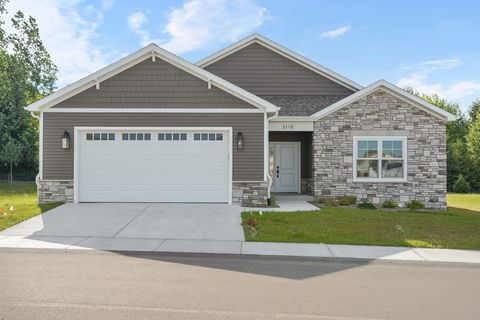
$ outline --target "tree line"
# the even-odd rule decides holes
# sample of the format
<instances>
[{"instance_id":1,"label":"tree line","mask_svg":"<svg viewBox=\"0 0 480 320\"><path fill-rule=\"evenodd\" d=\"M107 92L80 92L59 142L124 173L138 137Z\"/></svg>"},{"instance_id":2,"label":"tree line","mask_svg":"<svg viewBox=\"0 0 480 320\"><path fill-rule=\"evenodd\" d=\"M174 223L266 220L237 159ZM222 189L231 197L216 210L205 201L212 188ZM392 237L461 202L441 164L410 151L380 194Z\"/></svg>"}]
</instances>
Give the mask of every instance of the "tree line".
<instances>
[{"instance_id":1,"label":"tree line","mask_svg":"<svg viewBox=\"0 0 480 320\"><path fill-rule=\"evenodd\" d=\"M20 10L11 18L12 32L8 34L5 29L6 0L0 0L0 178L25 178L32 179L38 171L38 120L32 117L23 107L38 100L54 91L58 71L40 37L38 25L33 17L26 17ZM480 100L475 101L469 108L467 112L463 113L458 104L445 100L436 95L427 95L417 92L412 89L405 89L409 92L447 111L457 115L458 120L447 124L447 170L448 190L458 192L480 192Z\"/></svg>"}]
</instances>

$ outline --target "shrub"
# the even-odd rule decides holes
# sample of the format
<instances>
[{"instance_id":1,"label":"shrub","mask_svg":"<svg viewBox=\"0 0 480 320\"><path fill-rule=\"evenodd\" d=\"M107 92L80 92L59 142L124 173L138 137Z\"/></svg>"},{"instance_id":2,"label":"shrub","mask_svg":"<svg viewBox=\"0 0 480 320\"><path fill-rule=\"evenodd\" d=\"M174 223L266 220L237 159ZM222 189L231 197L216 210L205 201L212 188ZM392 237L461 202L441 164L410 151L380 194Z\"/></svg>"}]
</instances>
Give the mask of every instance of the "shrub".
<instances>
[{"instance_id":1,"label":"shrub","mask_svg":"<svg viewBox=\"0 0 480 320\"><path fill-rule=\"evenodd\" d=\"M457 179L453 186L453 191L457 193L469 193L470 191L470 185L469 183L462 174L460 174Z\"/></svg>"},{"instance_id":2,"label":"shrub","mask_svg":"<svg viewBox=\"0 0 480 320\"><path fill-rule=\"evenodd\" d=\"M378 209L370 202L363 202L359 204L358 205L357 207L361 209L369 209L373 210Z\"/></svg>"},{"instance_id":3,"label":"shrub","mask_svg":"<svg viewBox=\"0 0 480 320\"><path fill-rule=\"evenodd\" d=\"M337 204L336 200L333 198L325 196L321 196L319 199L319 202L326 206L333 207L331 206L336 206Z\"/></svg>"},{"instance_id":4,"label":"shrub","mask_svg":"<svg viewBox=\"0 0 480 320\"><path fill-rule=\"evenodd\" d=\"M398 203L392 199L388 199L383 202L383 208L394 208L398 207Z\"/></svg>"},{"instance_id":5,"label":"shrub","mask_svg":"<svg viewBox=\"0 0 480 320\"><path fill-rule=\"evenodd\" d=\"M272 207L276 207L277 205L276 200L274 196L271 196L267 201L268 206Z\"/></svg>"},{"instance_id":6,"label":"shrub","mask_svg":"<svg viewBox=\"0 0 480 320\"><path fill-rule=\"evenodd\" d=\"M357 198L356 196L343 196L338 198L338 204L342 206L347 206L356 204Z\"/></svg>"},{"instance_id":7,"label":"shrub","mask_svg":"<svg viewBox=\"0 0 480 320\"><path fill-rule=\"evenodd\" d=\"M426 207L425 206L424 203L418 200L414 199L415 200L410 201L407 205L408 208L414 210L418 209L422 209Z\"/></svg>"}]
</instances>

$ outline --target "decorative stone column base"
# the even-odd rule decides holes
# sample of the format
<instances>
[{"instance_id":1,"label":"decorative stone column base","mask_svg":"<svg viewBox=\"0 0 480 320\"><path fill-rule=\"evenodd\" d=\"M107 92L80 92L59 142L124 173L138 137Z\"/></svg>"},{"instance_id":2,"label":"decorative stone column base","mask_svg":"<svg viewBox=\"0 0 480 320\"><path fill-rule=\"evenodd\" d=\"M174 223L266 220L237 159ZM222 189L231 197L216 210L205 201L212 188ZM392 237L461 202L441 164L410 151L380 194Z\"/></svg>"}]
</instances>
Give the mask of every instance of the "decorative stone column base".
<instances>
[{"instance_id":1,"label":"decorative stone column base","mask_svg":"<svg viewBox=\"0 0 480 320\"><path fill-rule=\"evenodd\" d=\"M268 182L264 181L233 181L233 193L232 197L234 202L239 203L243 206L249 207L262 206L266 206L268 197Z\"/></svg>"},{"instance_id":2,"label":"decorative stone column base","mask_svg":"<svg viewBox=\"0 0 480 320\"><path fill-rule=\"evenodd\" d=\"M55 202L73 202L73 180L38 180L37 184L38 202L40 204Z\"/></svg>"}]
</instances>

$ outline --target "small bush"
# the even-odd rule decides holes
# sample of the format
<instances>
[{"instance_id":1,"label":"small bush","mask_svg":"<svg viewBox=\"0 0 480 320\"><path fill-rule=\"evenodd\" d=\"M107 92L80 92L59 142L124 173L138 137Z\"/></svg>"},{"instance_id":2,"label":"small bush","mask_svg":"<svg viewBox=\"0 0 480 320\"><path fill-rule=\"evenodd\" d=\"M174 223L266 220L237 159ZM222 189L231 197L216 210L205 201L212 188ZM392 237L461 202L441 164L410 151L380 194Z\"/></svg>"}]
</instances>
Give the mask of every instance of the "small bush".
<instances>
[{"instance_id":1,"label":"small bush","mask_svg":"<svg viewBox=\"0 0 480 320\"><path fill-rule=\"evenodd\" d=\"M274 196L271 196L267 201L268 206L272 207L276 207L277 205L276 200Z\"/></svg>"},{"instance_id":2,"label":"small bush","mask_svg":"<svg viewBox=\"0 0 480 320\"><path fill-rule=\"evenodd\" d=\"M408 208L413 210L420 209L424 209L425 207L424 203L418 200L414 199L415 200L410 201L407 205Z\"/></svg>"},{"instance_id":3,"label":"small bush","mask_svg":"<svg viewBox=\"0 0 480 320\"><path fill-rule=\"evenodd\" d=\"M336 200L333 198L325 196L321 196L319 199L319 202L326 206L331 207L336 206L337 204Z\"/></svg>"},{"instance_id":4,"label":"small bush","mask_svg":"<svg viewBox=\"0 0 480 320\"><path fill-rule=\"evenodd\" d=\"M369 209L373 210L378 209L370 202L363 202L359 204L358 205L357 207L361 209Z\"/></svg>"},{"instance_id":5,"label":"small bush","mask_svg":"<svg viewBox=\"0 0 480 320\"><path fill-rule=\"evenodd\" d=\"M460 174L457 179L453 186L453 191L456 193L469 193L470 191L470 185L469 183L462 174Z\"/></svg>"},{"instance_id":6,"label":"small bush","mask_svg":"<svg viewBox=\"0 0 480 320\"><path fill-rule=\"evenodd\" d=\"M338 198L338 204L342 206L347 206L356 204L357 198L356 196L343 196Z\"/></svg>"},{"instance_id":7,"label":"small bush","mask_svg":"<svg viewBox=\"0 0 480 320\"><path fill-rule=\"evenodd\" d=\"M395 201L391 199L388 199L383 202L383 208L394 208L398 207L398 203Z\"/></svg>"}]
</instances>

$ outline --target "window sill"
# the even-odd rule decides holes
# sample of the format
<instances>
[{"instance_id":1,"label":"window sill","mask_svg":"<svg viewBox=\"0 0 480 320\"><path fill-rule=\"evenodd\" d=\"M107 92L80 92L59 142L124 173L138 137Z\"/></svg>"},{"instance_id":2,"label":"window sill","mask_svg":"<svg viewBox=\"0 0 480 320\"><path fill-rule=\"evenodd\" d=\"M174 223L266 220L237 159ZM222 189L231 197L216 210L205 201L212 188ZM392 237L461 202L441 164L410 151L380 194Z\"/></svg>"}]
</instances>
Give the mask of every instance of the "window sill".
<instances>
[{"instance_id":1,"label":"window sill","mask_svg":"<svg viewBox=\"0 0 480 320\"><path fill-rule=\"evenodd\" d=\"M408 181L408 179L404 178L399 179L389 178L391 179L385 178L381 179L377 178L353 178L353 182L366 183L407 183Z\"/></svg>"}]
</instances>

